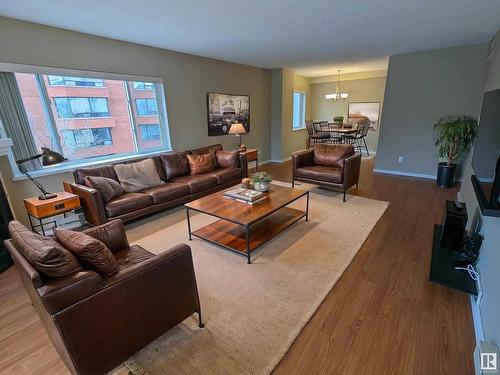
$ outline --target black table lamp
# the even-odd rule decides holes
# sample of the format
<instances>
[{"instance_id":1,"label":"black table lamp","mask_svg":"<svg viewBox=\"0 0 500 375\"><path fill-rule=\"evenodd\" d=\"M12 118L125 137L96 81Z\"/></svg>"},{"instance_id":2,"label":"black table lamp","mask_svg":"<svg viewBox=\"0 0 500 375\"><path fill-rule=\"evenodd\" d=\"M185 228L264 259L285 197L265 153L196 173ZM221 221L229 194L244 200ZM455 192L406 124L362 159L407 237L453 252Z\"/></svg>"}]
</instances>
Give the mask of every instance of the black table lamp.
<instances>
[{"instance_id":1,"label":"black table lamp","mask_svg":"<svg viewBox=\"0 0 500 375\"><path fill-rule=\"evenodd\" d=\"M44 200L54 198L58 195L54 193L48 193L40 183L36 179L32 177L23 164L29 161L38 159L42 157L42 165L47 166L54 165L63 162L67 160L64 156L59 153L49 149L45 147L41 147L42 153L25 159L17 160L16 163L18 166L20 172L28 177L33 183L42 193L39 197L40 200Z\"/></svg>"}]
</instances>

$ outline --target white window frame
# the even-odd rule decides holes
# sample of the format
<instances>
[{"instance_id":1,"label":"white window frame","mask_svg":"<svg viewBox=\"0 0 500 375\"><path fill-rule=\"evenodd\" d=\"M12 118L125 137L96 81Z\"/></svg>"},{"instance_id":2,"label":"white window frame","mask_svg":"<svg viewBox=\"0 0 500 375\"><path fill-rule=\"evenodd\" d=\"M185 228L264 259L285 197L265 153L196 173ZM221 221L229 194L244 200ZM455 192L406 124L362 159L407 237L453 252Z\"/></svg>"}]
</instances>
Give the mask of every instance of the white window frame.
<instances>
[{"instance_id":1,"label":"white window frame","mask_svg":"<svg viewBox=\"0 0 500 375\"><path fill-rule=\"evenodd\" d=\"M299 90L294 90L292 94L292 130L295 131L300 131L306 129L305 118L306 110L307 96L306 92ZM299 123L296 127L295 116L295 95L296 93L300 94L302 99L299 108L300 106L298 117L298 121Z\"/></svg>"},{"instance_id":2,"label":"white window frame","mask_svg":"<svg viewBox=\"0 0 500 375\"><path fill-rule=\"evenodd\" d=\"M16 73L23 73L39 75L80 76L105 80L136 81L151 82L156 84L154 89L157 100L157 108L161 135L165 141L162 148L148 151L104 157L97 157L92 160L87 160L75 161L47 167L36 171L30 171L30 174L35 177L58 174L64 172L73 170L80 167L105 165L110 163L145 158L143 157L158 155L172 150L170 134L170 129L166 104L166 94L163 80L158 77L153 77L112 73L79 70L73 69L44 67L29 65L0 62L0 71ZM25 180L27 177L20 173L19 169L13 157L9 157L9 161L14 175L13 181ZM53 126L52 112L51 110L48 118L49 124L49 129ZM43 101L46 93L40 92L41 98ZM160 126L163 122L166 126Z\"/></svg>"}]
</instances>

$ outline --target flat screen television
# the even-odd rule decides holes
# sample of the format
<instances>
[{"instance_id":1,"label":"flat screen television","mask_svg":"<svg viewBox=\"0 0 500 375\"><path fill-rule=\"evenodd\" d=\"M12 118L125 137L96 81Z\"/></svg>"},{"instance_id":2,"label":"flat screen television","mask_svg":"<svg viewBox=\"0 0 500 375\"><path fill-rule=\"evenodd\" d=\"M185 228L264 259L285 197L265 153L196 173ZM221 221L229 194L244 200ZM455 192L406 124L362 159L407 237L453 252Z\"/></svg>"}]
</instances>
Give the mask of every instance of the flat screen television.
<instances>
[{"instance_id":1,"label":"flat screen television","mask_svg":"<svg viewBox=\"0 0 500 375\"><path fill-rule=\"evenodd\" d=\"M474 152L472 161L472 165L475 174L472 178L472 182L483 214L495 216L500 216L500 203L499 199L500 187L500 89L491 91L485 93L483 100L479 122L479 128L474 148Z\"/></svg>"}]
</instances>

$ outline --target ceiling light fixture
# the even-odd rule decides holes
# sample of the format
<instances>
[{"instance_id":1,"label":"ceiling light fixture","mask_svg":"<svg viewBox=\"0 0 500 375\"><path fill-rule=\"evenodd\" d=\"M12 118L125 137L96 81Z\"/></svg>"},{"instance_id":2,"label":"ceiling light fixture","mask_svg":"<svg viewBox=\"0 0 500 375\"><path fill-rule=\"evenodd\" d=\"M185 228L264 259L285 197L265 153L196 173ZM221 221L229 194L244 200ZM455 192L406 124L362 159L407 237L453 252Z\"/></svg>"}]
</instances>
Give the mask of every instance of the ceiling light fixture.
<instances>
[{"instance_id":1,"label":"ceiling light fixture","mask_svg":"<svg viewBox=\"0 0 500 375\"><path fill-rule=\"evenodd\" d=\"M341 87L340 74L342 70L338 68L338 79L336 85L336 93L328 94L325 95L325 99L330 101L333 102L343 101L348 98L348 93L342 93L341 91Z\"/></svg>"}]
</instances>

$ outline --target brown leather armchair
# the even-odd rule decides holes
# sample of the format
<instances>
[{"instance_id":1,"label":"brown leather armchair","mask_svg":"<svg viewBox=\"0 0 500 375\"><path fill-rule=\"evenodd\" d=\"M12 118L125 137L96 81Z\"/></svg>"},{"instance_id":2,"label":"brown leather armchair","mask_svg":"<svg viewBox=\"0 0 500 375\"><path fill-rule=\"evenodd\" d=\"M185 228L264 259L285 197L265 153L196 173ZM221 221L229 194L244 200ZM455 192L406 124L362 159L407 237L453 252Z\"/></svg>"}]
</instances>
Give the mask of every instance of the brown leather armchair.
<instances>
[{"instance_id":1,"label":"brown leather armchair","mask_svg":"<svg viewBox=\"0 0 500 375\"><path fill-rule=\"evenodd\" d=\"M106 373L122 363L133 354L194 313L199 314L199 326L203 327L198 293L190 247L184 244L178 245L158 255L153 254L137 245L129 246L121 220L113 220L103 225L89 229L86 233L104 242L113 253L118 263L119 271L109 276L103 277L91 270L84 270L65 277L49 278L38 272L17 249L12 239L4 242L13 257L33 304L58 352L72 374L94 375Z\"/></svg>"},{"instance_id":2,"label":"brown leather armchair","mask_svg":"<svg viewBox=\"0 0 500 375\"><path fill-rule=\"evenodd\" d=\"M295 181L301 181L315 184L339 190L343 192L343 201L345 202L346 191L354 185L358 186L361 160L361 154L355 152L353 146L349 144L314 144L314 148L296 152L292 154L293 171L292 188Z\"/></svg>"}]
</instances>

